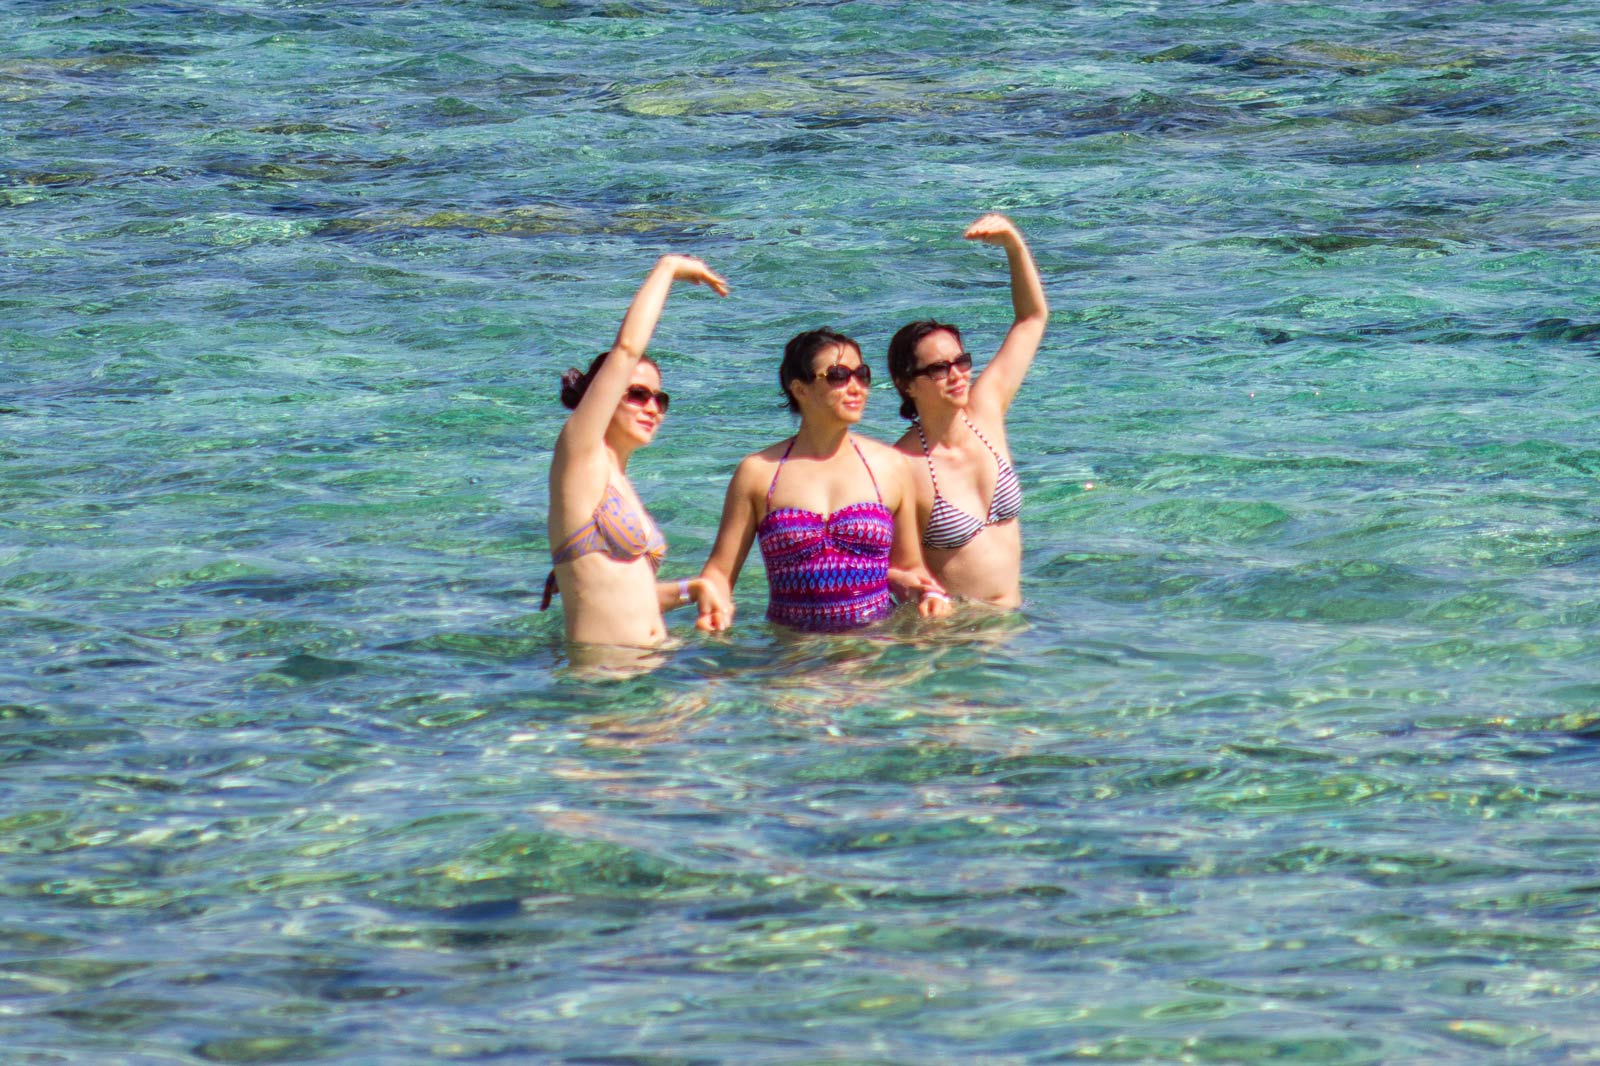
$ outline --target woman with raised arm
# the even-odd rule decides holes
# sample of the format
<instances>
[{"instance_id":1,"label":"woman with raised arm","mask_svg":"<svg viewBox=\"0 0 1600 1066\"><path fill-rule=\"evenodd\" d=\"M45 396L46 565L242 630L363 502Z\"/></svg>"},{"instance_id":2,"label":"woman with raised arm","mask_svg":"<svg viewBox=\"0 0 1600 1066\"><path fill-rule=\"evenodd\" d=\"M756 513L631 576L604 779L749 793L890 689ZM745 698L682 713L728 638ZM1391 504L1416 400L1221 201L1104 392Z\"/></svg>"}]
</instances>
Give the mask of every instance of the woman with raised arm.
<instances>
[{"instance_id":1,"label":"woman with raised arm","mask_svg":"<svg viewBox=\"0 0 1600 1066\"><path fill-rule=\"evenodd\" d=\"M796 335L786 347L778 378L790 411L801 416L796 435L744 458L730 481L718 534L702 576L709 586L697 625L711 631L726 629L733 618L732 592L753 540L758 540L771 589L766 619L782 626L809 632L834 632L864 627L891 614L896 596L917 598L923 616L948 614L949 601L924 568L917 540L914 484L909 462L893 448L851 432L864 413L871 376L856 342L827 328Z\"/></svg>"},{"instance_id":2,"label":"woman with raised arm","mask_svg":"<svg viewBox=\"0 0 1600 1066\"><path fill-rule=\"evenodd\" d=\"M914 422L895 447L914 464L920 541L931 574L952 594L1011 609L1021 605L1021 488L1009 457L1005 416L1038 350L1048 319L1048 308L1040 277L1020 230L1001 214L986 214L967 227L963 237L1004 247L1008 257L1014 320L997 354L977 377L957 327L929 319L908 323L893 336L888 349L889 373L902 399L901 414Z\"/></svg>"},{"instance_id":3,"label":"woman with raised arm","mask_svg":"<svg viewBox=\"0 0 1600 1066\"><path fill-rule=\"evenodd\" d=\"M557 440L550 471L548 528L554 567L546 583L543 608L557 591L561 594L567 640L575 643L648 647L660 644L666 637L663 611L703 598L706 586L698 578L659 583L655 576L666 549L665 540L643 506L626 473L632 452L651 442L668 409L659 367L644 353L675 280L706 285L721 296L729 292L725 281L697 258L671 254L660 258L631 302L611 349L595 359L586 372L570 369L562 379L561 402L572 410Z\"/></svg>"}]
</instances>

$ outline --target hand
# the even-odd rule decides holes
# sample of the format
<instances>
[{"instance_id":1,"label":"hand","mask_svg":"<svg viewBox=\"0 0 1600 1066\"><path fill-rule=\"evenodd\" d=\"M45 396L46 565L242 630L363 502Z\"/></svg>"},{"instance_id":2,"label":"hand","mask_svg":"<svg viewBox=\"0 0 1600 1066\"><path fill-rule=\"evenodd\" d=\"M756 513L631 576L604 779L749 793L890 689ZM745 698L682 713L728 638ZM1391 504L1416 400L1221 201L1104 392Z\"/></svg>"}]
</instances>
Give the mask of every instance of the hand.
<instances>
[{"instance_id":1,"label":"hand","mask_svg":"<svg viewBox=\"0 0 1600 1066\"><path fill-rule=\"evenodd\" d=\"M706 285L720 296L727 296L730 290L725 280L713 271L701 260L695 257L682 255L665 255L658 262L658 266L667 267L671 269L674 280Z\"/></svg>"},{"instance_id":2,"label":"hand","mask_svg":"<svg viewBox=\"0 0 1600 1066\"><path fill-rule=\"evenodd\" d=\"M730 628L735 611L731 596L727 595L717 583L703 578L691 579L690 588L699 612L695 628L708 632L722 632Z\"/></svg>"},{"instance_id":3,"label":"hand","mask_svg":"<svg viewBox=\"0 0 1600 1066\"><path fill-rule=\"evenodd\" d=\"M888 580L892 593L898 602L906 602L919 599L929 591L945 595L944 589L923 565L912 569L903 569L891 567L888 572Z\"/></svg>"},{"instance_id":4,"label":"hand","mask_svg":"<svg viewBox=\"0 0 1600 1066\"><path fill-rule=\"evenodd\" d=\"M942 591L930 588L925 590L918 599L918 613L921 618L941 618L948 617L953 611L953 603L950 597Z\"/></svg>"},{"instance_id":5,"label":"hand","mask_svg":"<svg viewBox=\"0 0 1600 1066\"><path fill-rule=\"evenodd\" d=\"M964 239L975 240L998 245L1004 245L1021 241L1021 233L1017 228L1006 216L996 213L990 213L982 216L969 225L963 234Z\"/></svg>"},{"instance_id":6,"label":"hand","mask_svg":"<svg viewBox=\"0 0 1600 1066\"><path fill-rule=\"evenodd\" d=\"M949 616L953 610L953 602L943 587L923 565L912 569L889 569L889 582L893 593L900 602L912 600L917 601L919 617L927 618L941 618Z\"/></svg>"}]
</instances>

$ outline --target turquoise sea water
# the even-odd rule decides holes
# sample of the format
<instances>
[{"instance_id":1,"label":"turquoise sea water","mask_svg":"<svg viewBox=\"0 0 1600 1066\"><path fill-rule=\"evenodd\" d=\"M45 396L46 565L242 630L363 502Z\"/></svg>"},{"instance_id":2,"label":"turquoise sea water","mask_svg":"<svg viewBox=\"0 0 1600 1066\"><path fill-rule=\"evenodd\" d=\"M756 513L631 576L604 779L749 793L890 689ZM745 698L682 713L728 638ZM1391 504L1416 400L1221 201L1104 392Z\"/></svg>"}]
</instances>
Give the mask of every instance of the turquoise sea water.
<instances>
[{"instance_id":1,"label":"turquoise sea water","mask_svg":"<svg viewBox=\"0 0 1600 1066\"><path fill-rule=\"evenodd\" d=\"M1594 504L1600 335L1600 30L1590 4L1401 2L855 3L513 0L80 4L0 2L0 911L0 1060L22 1064L357 1063L1576 1063L1600 1061L1600 525ZM574 672L538 599L557 374L607 345L630 294L661 252L699 253L734 283L730 299L675 292L656 340L673 416L631 473L673 544L666 575L692 574L709 546L731 464L788 431L774 377L783 340L824 322L860 337L875 365L900 322L929 312L961 323L975 352L992 352L1010 318L1001 254L956 239L987 209L1010 213L1030 236L1055 310L1050 335L1010 423L1026 502L1026 610L855 640L781 638L759 621L765 591L754 559L730 639L685 638L657 671L617 681ZM898 435L892 393L877 391L866 429Z\"/></svg>"}]
</instances>

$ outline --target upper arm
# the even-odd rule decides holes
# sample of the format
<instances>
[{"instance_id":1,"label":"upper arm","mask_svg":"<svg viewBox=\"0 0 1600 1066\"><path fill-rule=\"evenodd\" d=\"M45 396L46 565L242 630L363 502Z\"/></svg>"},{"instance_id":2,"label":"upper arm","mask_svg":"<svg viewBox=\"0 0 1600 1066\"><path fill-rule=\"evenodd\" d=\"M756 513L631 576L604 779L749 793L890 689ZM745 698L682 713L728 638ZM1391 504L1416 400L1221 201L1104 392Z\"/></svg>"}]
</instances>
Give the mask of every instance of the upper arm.
<instances>
[{"instance_id":1,"label":"upper arm","mask_svg":"<svg viewBox=\"0 0 1600 1066\"><path fill-rule=\"evenodd\" d=\"M1038 351L1045 330L1046 318L1042 316L1014 322L998 352L982 372L972 389L971 405L980 416L1002 419L1015 397Z\"/></svg>"},{"instance_id":2,"label":"upper arm","mask_svg":"<svg viewBox=\"0 0 1600 1066\"><path fill-rule=\"evenodd\" d=\"M754 538L759 519L756 513L760 472L757 456L749 456L739 464L729 482L717 535L703 572L724 576L730 590L737 580Z\"/></svg>"},{"instance_id":3,"label":"upper arm","mask_svg":"<svg viewBox=\"0 0 1600 1066\"><path fill-rule=\"evenodd\" d=\"M893 496L885 500L894 518L894 538L891 553L891 565L901 569L913 569L923 565L916 487L910 460L896 449L884 447L883 451L890 460L882 465L892 472L891 482L896 487Z\"/></svg>"},{"instance_id":4,"label":"upper arm","mask_svg":"<svg viewBox=\"0 0 1600 1066\"><path fill-rule=\"evenodd\" d=\"M552 517L562 527L570 525L570 516L589 513L600 503L609 475L609 465L604 446L605 433L631 377L636 360L611 357L598 371L575 410L569 415L556 441L550 467L550 486Z\"/></svg>"},{"instance_id":5,"label":"upper arm","mask_svg":"<svg viewBox=\"0 0 1600 1066\"><path fill-rule=\"evenodd\" d=\"M603 446L605 432L626 390L639 361L639 355L613 348L598 370L577 406L568 417L558 438L556 448L559 457L563 452L579 459L585 453L599 451Z\"/></svg>"}]
</instances>

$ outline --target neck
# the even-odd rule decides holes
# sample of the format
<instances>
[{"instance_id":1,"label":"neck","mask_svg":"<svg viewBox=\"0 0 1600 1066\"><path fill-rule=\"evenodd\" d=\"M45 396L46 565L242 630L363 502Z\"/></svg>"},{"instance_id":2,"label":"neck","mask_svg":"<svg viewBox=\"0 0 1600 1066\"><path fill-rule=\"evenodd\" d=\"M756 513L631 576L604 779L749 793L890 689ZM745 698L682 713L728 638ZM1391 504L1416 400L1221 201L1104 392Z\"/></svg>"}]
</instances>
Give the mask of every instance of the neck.
<instances>
[{"instance_id":1,"label":"neck","mask_svg":"<svg viewBox=\"0 0 1600 1066\"><path fill-rule=\"evenodd\" d=\"M794 450L807 456L825 458L837 453L844 445L850 430L850 424L831 419L825 424L808 419L803 419L796 433Z\"/></svg>"},{"instance_id":2,"label":"neck","mask_svg":"<svg viewBox=\"0 0 1600 1066\"><path fill-rule=\"evenodd\" d=\"M930 442L937 441L948 442L955 436L961 424L961 410L952 406L943 406L937 411L926 411L919 407L918 412L918 419L922 425L924 434Z\"/></svg>"},{"instance_id":3,"label":"neck","mask_svg":"<svg viewBox=\"0 0 1600 1066\"><path fill-rule=\"evenodd\" d=\"M605 448L615 470L625 474L629 459L634 447L620 446L608 439L605 443Z\"/></svg>"}]
</instances>

